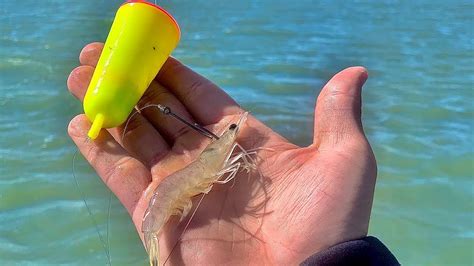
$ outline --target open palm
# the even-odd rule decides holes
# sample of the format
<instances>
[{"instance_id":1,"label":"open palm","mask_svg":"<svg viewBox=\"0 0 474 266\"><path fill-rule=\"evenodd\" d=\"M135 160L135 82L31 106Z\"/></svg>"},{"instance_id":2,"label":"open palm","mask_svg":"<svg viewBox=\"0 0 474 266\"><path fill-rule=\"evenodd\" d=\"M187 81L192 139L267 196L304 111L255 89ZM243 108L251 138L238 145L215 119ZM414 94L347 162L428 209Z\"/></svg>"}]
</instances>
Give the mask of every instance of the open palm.
<instances>
[{"instance_id":1,"label":"open palm","mask_svg":"<svg viewBox=\"0 0 474 266\"><path fill-rule=\"evenodd\" d=\"M257 156L259 170L249 174L242 172L236 176L235 183L214 186L213 190L205 197L182 238L171 254L169 261L175 264L211 265L232 264L267 264L282 265L297 264L312 254L342 242L363 237L367 233L376 175L376 166L374 156L364 135L361 123L361 88L367 77L366 70L358 66L341 71L331 79L319 95L315 111L314 143L307 147L299 147L290 143L250 115L237 141L247 149L261 148ZM69 134L85 157L129 212L141 237L141 222L153 189L166 177L193 161L210 141L206 138L169 117L162 115L156 108L146 108L132 118L124 134L122 127L102 131L96 141L85 141L90 124L84 115L76 116L69 125ZM215 85L171 57L166 63L141 100L138 107L159 103L168 106L175 112L205 126L212 131L219 132L243 111L229 96ZM80 56L81 65L73 70L68 80L68 87L72 94L82 100L103 46L99 43L91 43L84 48ZM171 221L161 239L162 261L168 256L179 238L186 222L178 223L177 219Z\"/></svg>"}]
</instances>

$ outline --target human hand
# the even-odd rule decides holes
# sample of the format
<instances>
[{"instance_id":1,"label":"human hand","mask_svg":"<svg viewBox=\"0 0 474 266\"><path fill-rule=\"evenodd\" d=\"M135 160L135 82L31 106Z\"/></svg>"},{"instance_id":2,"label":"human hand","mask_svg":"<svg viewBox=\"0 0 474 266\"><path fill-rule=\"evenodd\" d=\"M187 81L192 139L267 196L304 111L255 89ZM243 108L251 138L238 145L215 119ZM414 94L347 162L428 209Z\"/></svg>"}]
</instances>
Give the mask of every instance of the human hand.
<instances>
[{"instance_id":1,"label":"human hand","mask_svg":"<svg viewBox=\"0 0 474 266\"><path fill-rule=\"evenodd\" d=\"M366 69L359 67L351 67L337 74L326 84L317 99L313 144L307 147L299 147L292 144L250 115L237 141L247 149L264 148L258 152L259 170L249 178L246 173L237 174L235 184L215 185L213 189L204 199L177 248L172 254L170 261L179 264L188 263L194 265L245 264L269 264L282 265L297 264L315 253L342 242L363 237L367 234L376 176L376 165L373 153L363 131L361 121L361 88L367 78ZM141 237L141 224L150 196L146 191L153 189L166 177L190 163L208 145L209 140L153 108L147 108L132 118L122 140L123 126L102 131L95 141L85 141L90 124L84 115L79 115L71 121L68 130L69 134L87 160L128 211ZM180 63L170 57L139 103L138 107L158 103L169 106L173 111L212 130L226 126L231 119L237 116L243 111L229 96L218 87ZM68 79L68 88L73 95L82 100L104 44L93 43L86 46L80 54L80 66L73 70ZM182 224L163 233L165 241L161 241L162 261L166 258L183 230Z\"/></svg>"}]
</instances>

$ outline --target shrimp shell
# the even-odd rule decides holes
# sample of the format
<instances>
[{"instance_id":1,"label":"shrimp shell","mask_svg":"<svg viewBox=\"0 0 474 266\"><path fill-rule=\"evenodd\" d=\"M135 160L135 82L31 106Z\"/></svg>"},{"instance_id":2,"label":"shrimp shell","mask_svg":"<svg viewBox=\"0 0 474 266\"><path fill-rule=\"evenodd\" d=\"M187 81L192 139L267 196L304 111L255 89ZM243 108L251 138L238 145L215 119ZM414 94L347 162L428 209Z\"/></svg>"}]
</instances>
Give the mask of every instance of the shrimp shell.
<instances>
[{"instance_id":1,"label":"shrimp shell","mask_svg":"<svg viewBox=\"0 0 474 266\"><path fill-rule=\"evenodd\" d=\"M236 143L236 139L241 128L246 120L248 113L244 112L241 116L237 124L231 124L219 139L215 140L208 145L195 161L184 168L174 173L163 180L154 191L148 207L144 215L142 226L142 230L144 237L145 246L149 255L150 261L150 265L159 265L159 238L162 232L164 226L173 215L181 216L181 220L188 214L192 206L191 198L202 193L207 194L211 189L213 184L220 182L224 183L233 178L240 167L241 163L236 163L236 160L242 156L238 157L234 160L230 160L233 152L236 146L241 146ZM220 178L228 173L230 177L223 181L219 181ZM254 165L245 165L244 169L255 169ZM243 163L249 164L249 160ZM244 150L244 155L247 155Z\"/></svg>"}]
</instances>

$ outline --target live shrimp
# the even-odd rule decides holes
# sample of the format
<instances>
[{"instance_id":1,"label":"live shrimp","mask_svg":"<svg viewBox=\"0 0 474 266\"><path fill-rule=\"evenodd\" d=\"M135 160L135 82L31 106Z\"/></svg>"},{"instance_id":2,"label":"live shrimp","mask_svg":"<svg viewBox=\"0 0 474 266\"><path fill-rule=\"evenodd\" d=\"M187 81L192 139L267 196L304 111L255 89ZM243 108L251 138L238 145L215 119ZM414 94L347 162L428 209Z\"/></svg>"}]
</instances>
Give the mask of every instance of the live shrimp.
<instances>
[{"instance_id":1,"label":"live shrimp","mask_svg":"<svg viewBox=\"0 0 474 266\"><path fill-rule=\"evenodd\" d=\"M150 265L154 266L159 265L159 241L163 228L170 218L175 215L181 217L181 220L186 217L192 207L192 197L202 193L206 194L210 192L214 184L223 184L232 180L241 169L245 170L249 172L257 169L256 161L250 155L257 152L246 152L236 141L238 134L245 122L248 113L243 113L236 124L231 124L220 137L209 144L198 157L197 159L187 166L164 179L157 187L154 191L143 219L142 230L144 237L145 246L149 255ZM237 148L240 150L234 154Z\"/></svg>"}]
</instances>

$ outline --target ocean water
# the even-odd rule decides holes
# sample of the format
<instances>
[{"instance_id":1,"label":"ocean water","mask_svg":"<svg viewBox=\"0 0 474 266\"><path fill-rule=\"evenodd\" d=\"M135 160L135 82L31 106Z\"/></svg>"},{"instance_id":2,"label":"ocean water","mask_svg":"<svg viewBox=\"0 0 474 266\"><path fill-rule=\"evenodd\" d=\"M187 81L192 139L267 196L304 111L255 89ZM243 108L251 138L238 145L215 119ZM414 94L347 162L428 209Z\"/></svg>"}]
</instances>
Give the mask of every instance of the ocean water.
<instances>
[{"instance_id":1,"label":"ocean water","mask_svg":"<svg viewBox=\"0 0 474 266\"><path fill-rule=\"evenodd\" d=\"M341 1L312 1L246 0L232 1L181 0L158 2L175 16L182 28L182 40L174 55L221 86L243 106L273 128L297 144L306 145L311 142L313 105L321 87L336 72L350 65L363 65L369 69L370 77L364 89L363 123L378 160L379 171L370 232L381 239L404 265L472 265L474 252L473 159L474 84L473 23L474 5L472 1ZM81 111L81 106L66 90L66 80L69 73L78 63L77 54L86 43L104 40L120 1L77 0L15 1L0 0L0 265L103 265L106 261L105 253L71 174L71 163L75 148L66 133L67 122ZM114 265L146 265L146 255L125 210L113 197L110 227L110 251ZM81 187L102 233L106 232L108 191L80 156L76 162L76 172Z\"/></svg>"}]
</instances>

